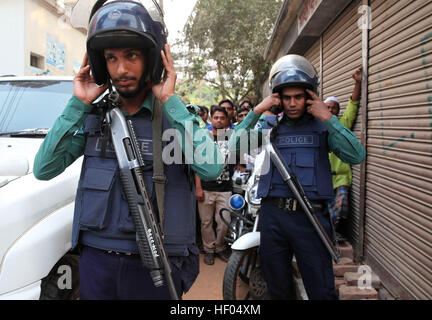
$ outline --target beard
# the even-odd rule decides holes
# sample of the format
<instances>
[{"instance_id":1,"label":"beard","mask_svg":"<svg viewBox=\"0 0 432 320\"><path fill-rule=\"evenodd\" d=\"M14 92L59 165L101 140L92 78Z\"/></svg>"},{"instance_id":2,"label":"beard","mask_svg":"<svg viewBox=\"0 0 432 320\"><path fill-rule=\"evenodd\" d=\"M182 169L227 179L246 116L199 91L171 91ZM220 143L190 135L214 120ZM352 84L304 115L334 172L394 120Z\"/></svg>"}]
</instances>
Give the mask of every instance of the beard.
<instances>
[{"instance_id":1,"label":"beard","mask_svg":"<svg viewBox=\"0 0 432 320\"><path fill-rule=\"evenodd\" d=\"M120 88L116 85L117 81L122 80L136 80L136 78L132 77L118 78L113 81L115 86L116 90L122 98L126 99L130 99L136 97L146 86L144 79L144 76L142 76L136 88L134 89L122 89Z\"/></svg>"},{"instance_id":2,"label":"beard","mask_svg":"<svg viewBox=\"0 0 432 320\"><path fill-rule=\"evenodd\" d=\"M140 92L142 88L138 85L139 86L135 89L131 90L125 90L119 89L117 86L116 89L117 91L121 97L127 99L134 98Z\"/></svg>"}]
</instances>

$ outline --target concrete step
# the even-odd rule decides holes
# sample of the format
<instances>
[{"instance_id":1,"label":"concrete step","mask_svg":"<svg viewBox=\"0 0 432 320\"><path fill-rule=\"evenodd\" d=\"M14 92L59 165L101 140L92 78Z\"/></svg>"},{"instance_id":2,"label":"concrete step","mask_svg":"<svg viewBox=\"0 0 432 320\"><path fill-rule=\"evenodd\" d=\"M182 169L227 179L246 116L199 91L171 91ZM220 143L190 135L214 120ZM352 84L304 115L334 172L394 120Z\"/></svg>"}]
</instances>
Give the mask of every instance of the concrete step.
<instances>
[{"instance_id":1,"label":"concrete step","mask_svg":"<svg viewBox=\"0 0 432 320\"><path fill-rule=\"evenodd\" d=\"M337 264L338 265L343 265L354 264L353 260L350 258L343 257L345 258L340 258ZM336 265L334 261L333 260L333 265Z\"/></svg>"},{"instance_id":2,"label":"concrete step","mask_svg":"<svg viewBox=\"0 0 432 320\"><path fill-rule=\"evenodd\" d=\"M335 277L339 277L343 278L345 272L357 272L358 270L358 266L354 264L352 259L350 258L340 258L338 264L333 263L333 268L335 276ZM301 275L296 261L294 257L292 262L293 272L295 277L301 278Z\"/></svg>"},{"instance_id":3,"label":"concrete step","mask_svg":"<svg viewBox=\"0 0 432 320\"><path fill-rule=\"evenodd\" d=\"M372 272L370 275L368 275L364 273L350 272L346 272L344 275L344 280L346 285L349 286L362 286L369 285L369 288L380 289L381 285L381 282L379 276ZM367 283L365 282L370 282L371 283ZM366 278L369 277L371 278ZM360 284L359 282L360 279Z\"/></svg>"},{"instance_id":4,"label":"concrete step","mask_svg":"<svg viewBox=\"0 0 432 320\"><path fill-rule=\"evenodd\" d=\"M349 264L337 264L333 265L333 269L335 277L344 277L344 274L347 272L357 272L359 267L359 266L352 263L347 263Z\"/></svg>"},{"instance_id":5,"label":"concrete step","mask_svg":"<svg viewBox=\"0 0 432 320\"><path fill-rule=\"evenodd\" d=\"M339 243L340 258L349 258L353 260L354 258L354 251L352 246L348 241L344 241L344 242Z\"/></svg>"},{"instance_id":6,"label":"concrete step","mask_svg":"<svg viewBox=\"0 0 432 320\"><path fill-rule=\"evenodd\" d=\"M378 300L379 298L377 290L373 289L361 289L357 287L344 285L339 286L339 300Z\"/></svg>"},{"instance_id":7,"label":"concrete step","mask_svg":"<svg viewBox=\"0 0 432 320\"><path fill-rule=\"evenodd\" d=\"M343 277L335 277L335 290L338 291L340 286L342 285L346 285L345 281Z\"/></svg>"},{"instance_id":8,"label":"concrete step","mask_svg":"<svg viewBox=\"0 0 432 320\"><path fill-rule=\"evenodd\" d=\"M378 275L370 271L371 279L361 278L367 275L361 268L363 266L353 262L354 252L352 245L347 241L339 243L340 258L337 264L333 263L333 267L335 279L335 289L339 294L339 300L380 300L379 292L381 288L381 282ZM296 278L301 278L297 263L294 257L292 264L294 274ZM363 287L369 283L370 287ZM369 280L371 282L364 282Z\"/></svg>"}]
</instances>

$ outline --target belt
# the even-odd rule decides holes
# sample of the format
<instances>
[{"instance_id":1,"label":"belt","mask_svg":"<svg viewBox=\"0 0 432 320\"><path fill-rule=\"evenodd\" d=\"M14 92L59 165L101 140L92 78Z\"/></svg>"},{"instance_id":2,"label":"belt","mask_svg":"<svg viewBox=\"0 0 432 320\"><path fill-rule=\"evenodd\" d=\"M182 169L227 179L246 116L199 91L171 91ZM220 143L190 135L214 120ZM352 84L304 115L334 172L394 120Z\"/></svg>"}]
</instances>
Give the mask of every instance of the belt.
<instances>
[{"instance_id":1,"label":"belt","mask_svg":"<svg viewBox=\"0 0 432 320\"><path fill-rule=\"evenodd\" d=\"M285 209L291 211L302 211L302 209L297 199L293 198L271 197L270 196L269 200L273 205L280 209ZM323 201L310 201L312 206L315 211L322 211L325 207L325 202Z\"/></svg>"},{"instance_id":2,"label":"belt","mask_svg":"<svg viewBox=\"0 0 432 320\"><path fill-rule=\"evenodd\" d=\"M137 253L125 252L119 252L111 250L102 250L105 252L109 254L112 254L126 256L134 256L138 255Z\"/></svg>"},{"instance_id":3,"label":"belt","mask_svg":"<svg viewBox=\"0 0 432 320\"><path fill-rule=\"evenodd\" d=\"M84 247L88 249L89 250L96 251L105 254L123 256L139 256L139 253L127 252L123 252L112 250L102 249L87 245L82 245L81 252L84 248Z\"/></svg>"}]
</instances>

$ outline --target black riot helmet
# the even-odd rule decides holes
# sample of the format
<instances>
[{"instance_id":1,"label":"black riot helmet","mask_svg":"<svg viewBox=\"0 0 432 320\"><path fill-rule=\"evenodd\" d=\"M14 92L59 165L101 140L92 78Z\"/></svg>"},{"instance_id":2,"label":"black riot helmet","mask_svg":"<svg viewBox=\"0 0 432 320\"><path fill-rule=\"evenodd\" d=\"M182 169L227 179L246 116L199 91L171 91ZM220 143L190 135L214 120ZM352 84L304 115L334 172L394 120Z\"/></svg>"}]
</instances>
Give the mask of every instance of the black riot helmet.
<instances>
[{"instance_id":1,"label":"black riot helmet","mask_svg":"<svg viewBox=\"0 0 432 320\"><path fill-rule=\"evenodd\" d=\"M146 83L156 83L160 82L162 73L164 68L160 53L167 41L167 33L163 18L162 11L155 1L150 0L130 1L123 1L110 0L106 1L98 1L93 8L88 28L87 45L87 51L92 73L97 85L104 85L107 81L109 76L104 55L104 49L113 48L132 48L142 50L146 58L146 68L141 80L143 85Z\"/></svg>"},{"instance_id":2,"label":"black riot helmet","mask_svg":"<svg viewBox=\"0 0 432 320\"><path fill-rule=\"evenodd\" d=\"M272 93L279 92L285 87L292 86L300 86L309 89L318 95L318 91L319 79L316 70L308 60L302 56L294 54L290 54L282 57L275 62L271 69L269 77L269 85L272 91Z\"/></svg>"}]
</instances>

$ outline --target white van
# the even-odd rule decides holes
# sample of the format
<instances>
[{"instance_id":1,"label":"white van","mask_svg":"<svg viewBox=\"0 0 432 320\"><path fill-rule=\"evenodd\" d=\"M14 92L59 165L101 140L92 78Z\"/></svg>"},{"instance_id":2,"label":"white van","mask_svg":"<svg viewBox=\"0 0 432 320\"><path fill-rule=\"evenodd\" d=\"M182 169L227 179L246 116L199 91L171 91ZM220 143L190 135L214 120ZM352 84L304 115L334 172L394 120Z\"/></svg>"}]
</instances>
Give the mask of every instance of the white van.
<instances>
[{"instance_id":1,"label":"white van","mask_svg":"<svg viewBox=\"0 0 432 320\"><path fill-rule=\"evenodd\" d=\"M78 159L60 175L49 181L38 181L32 173L34 158L46 134L66 105L73 92L73 77L0 77L0 299L73 299L79 297L78 257L70 253L74 201L81 168L82 158Z\"/></svg>"}]
</instances>

